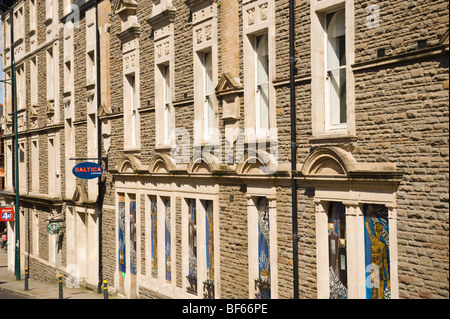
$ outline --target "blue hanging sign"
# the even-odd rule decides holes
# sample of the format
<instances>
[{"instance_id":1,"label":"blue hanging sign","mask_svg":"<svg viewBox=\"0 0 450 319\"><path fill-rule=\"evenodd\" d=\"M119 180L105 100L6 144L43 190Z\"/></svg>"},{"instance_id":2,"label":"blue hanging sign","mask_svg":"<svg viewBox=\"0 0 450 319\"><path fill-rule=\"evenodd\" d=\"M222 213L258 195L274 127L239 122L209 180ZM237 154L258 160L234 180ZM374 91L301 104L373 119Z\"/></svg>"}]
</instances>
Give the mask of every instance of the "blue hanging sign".
<instances>
[{"instance_id":1,"label":"blue hanging sign","mask_svg":"<svg viewBox=\"0 0 450 319\"><path fill-rule=\"evenodd\" d=\"M74 167L72 171L75 176L82 179L90 179L97 178L101 176L103 172L101 165L91 162L83 162L78 164Z\"/></svg>"}]
</instances>

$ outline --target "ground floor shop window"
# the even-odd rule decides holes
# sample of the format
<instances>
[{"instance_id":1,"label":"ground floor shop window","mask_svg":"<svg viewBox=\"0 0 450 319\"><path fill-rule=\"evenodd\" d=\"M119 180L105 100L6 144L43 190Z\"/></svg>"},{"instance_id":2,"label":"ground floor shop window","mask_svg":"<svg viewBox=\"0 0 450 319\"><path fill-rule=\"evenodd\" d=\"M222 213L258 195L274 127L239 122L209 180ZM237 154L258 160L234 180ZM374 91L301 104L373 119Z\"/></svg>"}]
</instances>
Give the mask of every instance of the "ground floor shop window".
<instances>
[{"instance_id":1,"label":"ground floor shop window","mask_svg":"<svg viewBox=\"0 0 450 319\"><path fill-rule=\"evenodd\" d=\"M329 255L329 269L330 299L347 299L347 273L346 260L347 256L346 251L346 234L345 211L345 206L339 202L330 202L328 212L328 233Z\"/></svg>"},{"instance_id":2,"label":"ground floor shop window","mask_svg":"<svg viewBox=\"0 0 450 319\"><path fill-rule=\"evenodd\" d=\"M165 278L167 281L171 281L172 273L171 249L171 215L170 198L163 198L164 207L165 225Z\"/></svg>"},{"instance_id":3,"label":"ground floor shop window","mask_svg":"<svg viewBox=\"0 0 450 319\"><path fill-rule=\"evenodd\" d=\"M188 230L189 256L188 260L189 264L188 270L189 269L187 278L189 283L187 289L188 293L197 294L197 220L196 199L188 199Z\"/></svg>"},{"instance_id":4,"label":"ground floor shop window","mask_svg":"<svg viewBox=\"0 0 450 319\"><path fill-rule=\"evenodd\" d=\"M258 220L258 281L254 284L257 288L256 299L270 299L271 295L270 284L271 280L270 265L270 234L269 211L268 201L266 197L261 197L257 200Z\"/></svg>"},{"instance_id":5,"label":"ground floor shop window","mask_svg":"<svg viewBox=\"0 0 450 319\"><path fill-rule=\"evenodd\" d=\"M364 204L363 210L364 212L364 232L365 254L366 290L366 299L390 299L390 261L389 238L388 209L383 205Z\"/></svg>"},{"instance_id":6,"label":"ground floor shop window","mask_svg":"<svg viewBox=\"0 0 450 319\"><path fill-rule=\"evenodd\" d=\"M214 236L214 226L213 201L211 200L204 201L206 222L206 270L207 275L206 282L204 282L204 297L208 299L214 298Z\"/></svg>"},{"instance_id":7,"label":"ground floor shop window","mask_svg":"<svg viewBox=\"0 0 450 319\"><path fill-rule=\"evenodd\" d=\"M119 266L120 278L121 287L123 287L125 278L126 270L126 260L125 229L125 197L123 194L119 194L118 209L118 223L119 227L118 232L118 237L119 249L118 254L119 258L118 262Z\"/></svg>"},{"instance_id":8,"label":"ground floor shop window","mask_svg":"<svg viewBox=\"0 0 450 319\"><path fill-rule=\"evenodd\" d=\"M130 270L131 274L136 275L137 271L136 272L137 266L137 258L136 253L137 243L136 220L136 199L134 195L132 196L130 195L130 229Z\"/></svg>"},{"instance_id":9,"label":"ground floor shop window","mask_svg":"<svg viewBox=\"0 0 450 319\"><path fill-rule=\"evenodd\" d=\"M158 261L157 238L157 229L158 231L157 222L157 204L156 197L151 195L150 200L150 217L151 223L150 228L151 226L151 273L152 277L157 278L158 276Z\"/></svg>"}]
</instances>

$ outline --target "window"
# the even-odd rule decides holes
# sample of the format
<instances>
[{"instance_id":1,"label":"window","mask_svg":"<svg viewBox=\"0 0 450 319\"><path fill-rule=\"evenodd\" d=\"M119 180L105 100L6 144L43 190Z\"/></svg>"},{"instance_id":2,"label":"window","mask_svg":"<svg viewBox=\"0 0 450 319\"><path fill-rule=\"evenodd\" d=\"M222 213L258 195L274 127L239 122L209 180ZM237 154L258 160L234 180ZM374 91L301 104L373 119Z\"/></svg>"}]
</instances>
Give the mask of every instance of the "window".
<instances>
[{"instance_id":1,"label":"window","mask_svg":"<svg viewBox=\"0 0 450 319\"><path fill-rule=\"evenodd\" d=\"M203 79L204 101L204 117L203 121L204 125L204 139L208 140L212 138L214 134L215 120L215 115L213 97L214 97L213 92L214 92L213 85L213 80L212 57L211 52L204 52L203 55Z\"/></svg>"},{"instance_id":2,"label":"window","mask_svg":"<svg viewBox=\"0 0 450 319\"><path fill-rule=\"evenodd\" d=\"M35 192L39 192L39 173L40 175L39 168L39 145L37 137L33 137L31 143L31 190Z\"/></svg>"},{"instance_id":3,"label":"window","mask_svg":"<svg viewBox=\"0 0 450 319\"><path fill-rule=\"evenodd\" d=\"M137 223L136 208L136 195L130 195L130 212L129 210L130 218L129 226L130 232L129 236L130 256L130 272L133 276L137 274L137 227L136 221Z\"/></svg>"},{"instance_id":4,"label":"window","mask_svg":"<svg viewBox=\"0 0 450 319\"><path fill-rule=\"evenodd\" d=\"M48 178L48 194L52 194L55 193L55 166L54 155L53 157L55 150L54 143L54 139L49 137L48 142Z\"/></svg>"},{"instance_id":5,"label":"window","mask_svg":"<svg viewBox=\"0 0 450 319\"><path fill-rule=\"evenodd\" d=\"M127 258L126 256L125 225L125 194L118 194L118 246L118 267L120 276L119 277L119 289L122 294L125 285L126 267L126 262Z\"/></svg>"},{"instance_id":6,"label":"window","mask_svg":"<svg viewBox=\"0 0 450 319\"><path fill-rule=\"evenodd\" d=\"M207 299L215 299L215 266L214 223L214 201L209 199L191 198L186 198L182 210L183 221L182 248L183 254L187 255L183 260L183 273L186 279L185 283L186 292L193 295Z\"/></svg>"},{"instance_id":7,"label":"window","mask_svg":"<svg viewBox=\"0 0 450 319\"><path fill-rule=\"evenodd\" d=\"M131 141L131 145L132 147L136 147L137 143L137 131L138 133L137 127L138 123L137 122L137 113L136 96L135 77L136 76L132 75L127 76L127 77L129 92L130 117L130 121Z\"/></svg>"},{"instance_id":8,"label":"window","mask_svg":"<svg viewBox=\"0 0 450 319\"><path fill-rule=\"evenodd\" d=\"M171 107L172 97L171 86L170 69L170 65L164 65L161 70L163 78L164 96L163 94L164 104L163 103L164 111L164 116L163 120L164 126L163 135L165 144L169 144L171 140L171 124L172 120Z\"/></svg>"},{"instance_id":9,"label":"window","mask_svg":"<svg viewBox=\"0 0 450 319\"><path fill-rule=\"evenodd\" d=\"M390 248L396 246L396 238L391 233L395 226L395 208L388 209L385 204L359 203L353 202L349 203L330 201L316 203L316 214L318 238L317 252L318 282L318 298L341 299L354 298L363 299L383 299L398 298L398 282L393 274L393 262L398 257ZM356 191L364 196L366 194Z\"/></svg>"},{"instance_id":10,"label":"window","mask_svg":"<svg viewBox=\"0 0 450 319\"><path fill-rule=\"evenodd\" d=\"M244 113L245 139L247 143L264 143L270 140L276 141L276 98L275 89L273 85L276 55L275 44L275 1L271 0L258 0L256 1L246 1L243 5L242 11L243 27L244 80Z\"/></svg>"},{"instance_id":11,"label":"window","mask_svg":"<svg viewBox=\"0 0 450 319\"><path fill-rule=\"evenodd\" d=\"M38 91L39 83L38 78L37 57L33 57L35 58L30 59L30 76L32 85L30 85L31 103L32 106L36 106L38 103Z\"/></svg>"},{"instance_id":12,"label":"window","mask_svg":"<svg viewBox=\"0 0 450 319\"><path fill-rule=\"evenodd\" d=\"M249 299L274 299L278 298L278 289L276 284L277 272L276 261L277 255L275 250L276 244L276 234L272 225L276 225L276 201L268 198L273 196L273 190L265 190L255 187L253 190L249 188L250 192L254 194L248 201L248 228L249 270ZM256 195L259 193L268 195Z\"/></svg>"},{"instance_id":13,"label":"window","mask_svg":"<svg viewBox=\"0 0 450 319\"><path fill-rule=\"evenodd\" d=\"M17 93L17 107L19 110L25 108L26 100L26 84L25 86L26 81L24 69L23 65L19 66L21 67L17 67L16 71L16 75L17 89L16 87Z\"/></svg>"},{"instance_id":14,"label":"window","mask_svg":"<svg viewBox=\"0 0 450 319\"><path fill-rule=\"evenodd\" d=\"M70 61L66 61L64 65L65 65L64 72L64 91L67 92L71 92L72 88L71 81L72 76L71 61L69 60Z\"/></svg>"},{"instance_id":15,"label":"window","mask_svg":"<svg viewBox=\"0 0 450 319\"><path fill-rule=\"evenodd\" d=\"M256 106L255 110L256 126L256 131L258 136L265 136L268 134L269 126L269 64L268 47L267 34L255 37L256 66L256 85L255 102Z\"/></svg>"},{"instance_id":16,"label":"window","mask_svg":"<svg viewBox=\"0 0 450 319\"><path fill-rule=\"evenodd\" d=\"M33 215L32 224L32 229L33 227L32 236L33 236L32 240L32 253L36 256L38 256L39 252L39 225L39 215L37 210L35 209L33 209L32 217Z\"/></svg>"},{"instance_id":17,"label":"window","mask_svg":"<svg viewBox=\"0 0 450 319\"><path fill-rule=\"evenodd\" d=\"M311 0L311 85L312 127L313 143L322 143L322 139L335 138L350 138L356 135L355 118L355 111L354 75L351 66L354 62L355 44L355 10L353 1L336 0Z\"/></svg>"},{"instance_id":18,"label":"window","mask_svg":"<svg viewBox=\"0 0 450 319\"><path fill-rule=\"evenodd\" d=\"M53 1L55 0L46 0L46 20L49 20L53 18Z\"/></svg>"},{"instance_id":19,"label":"window","mask_svg":"<svg viewBox=\"0 0 450 319\"><path fill-rule=\"evenodd\" d=\"M14 12L14 41L16 41L24 37L24 26L23 11L23 7L21 7Z\"/></svg>"},{"instance_id":20,"label":"window","mask_svg":"<svg viewBox=\"0 0 450 319\"><path fill-rule=\"evenodd\" d=\"M342 128L342 124L346 124L347 118L346 87L346 64L345 13L344 9L336 12L326 15L326 29L327 37L325 61L325 79L326 115L328 129L338 128Z\"/></svg>"},{"instance_id":21,"label":"window","mask_svg":"<svg viewBox=\"0 0 450 319\"><path fill-rule=\"evenodd\" d=\"M364 216L364 231L365 253L366 294L366 299L391 299L390 259L389 230L388 210L385 205L364 204L363 208Z\"/></svg>"},{"instance_id":22,"label":"window","mask_svg":"<svg viewBox=\"0 0 450 319\"><path fill-rule=\"evenodd\" d=\"M30 27L30 31L36 30L36 22L37 18L36 11L36 1L38 0L30 0L29 5L30 6L29 13Z\"/></svg>"},{"instance_id":23,"label":"window","mask_svg":"<svg viewBox=\"0 0 450 319\"><path fill-rule=\"evenodd\" d=\"M341 202L332 202L329 204L328 215L328 229L329 262L330 294L330 299L347 299L348 296L347 291L347 269L346 265L347 261L346 246L346 236L345 207Z\"/></svg>"},{"instance_id":24,"label":"window","mask_svg":"<svg viewBox=\"0 0 450 319\"><path fill-rule=\"evenodd\" d=\"M90 51L87 55L86 76L87 85L94 84L95 84L96 69L95 62L95 58L94 51Z\"/></svg>"},{"instance_id":25,"label":"window","mask_svg":"<svg viewBox=\"0 0 450 319\"><path fill-rule=\"evenodd\" d=\"M165 261L164 259L165 273L165 280L169 282L172 280L172 264L171 243L172 245L171 238L171 211L170 198L167 197L162 199L164 207L164 214L165 220L164 224L165 228L164 235L165 233L164 239L165 237L164 255Z\"/></svg>"},{"instance_id":26,"label":"window","mask_svg":"<svg viewBox=\"0 0 450 319\"><path fill-rule=\"evenodd\" d=\"M23 191L27 190L27 177L28 169L27 171L26 145L25 141L19 141L19 151L18 149L19 164L18 162L20 172L19 177L19 188L22 192Z\"/></svg>"},{"instance_id":27,"label":"window","mask_svg":"<svg viewBox=\"0 0 450 319\"><path fill-rule=\"evenodd\" d=\"M97 120L95 112L94 114L88 114L87 121L87 143L88 151L87 153L88 157L96 157L97 153Z\"/></svg>"},{"instance_id":28,"label":"window","mask_svg":"<svg viewBox=\"0 0 450 319\"><path fill-rule=\"evenodd\" d=\"M65 172L66 178L65 177L66 191L66 197L72 197L74 193L76 186L76 178L72 172L72 169L76 164L75 160L71 159L76 156L75 149L75 128L73 124L73 115L68 112L70 114L66 114L67 118L65 120L65 152L66 168ZM70 98L66 103L70 105L66 107L70 110L72 101Z\"/></svg>"},{"instance_id":29,"label":"window","mask_svg":"<svg viewBox=\"0 0 450 319\"><path fill-rule=\"evenodd\" d=\"M206 228L205 230L206 236L206 286L205 297L210 298L208 299L214 298L214 284L215 280L214 269L214 215L213 200L207 200L203 202L205 211L205 216Z\"/></svg>"},{"instance_id":30,"label":"window","mask_svg":"<svg viewBox=\"0 0 450 319\"><path fill-rule=\"evenodd\" d=\"M47 51L47 100L53 100L54 98L54 67L53 54L53 50L51 49Z\"/></svg>"},{"instance_id":31,"label":"window","mask_svg":"<svg viewBox=\"0 0 450 319\"><path fill-rule=\"evenodd\" d=\"M12 146L12 142L8 142L6 150L6 165L5 169L6 177L6 188L12 189L14 184L13 177L13 161Z\"/></svg>"},{"instance_id":32,"label":"window","mask_svg":"<svg viewBox=\"0 0 450 319\"><path fill-rule=\"evenodd\" d=\"M197 294L197 240L197 220L196 199L188 199L188 241L189 253L188 262L189 264L188 269L189 269L187 277L189 285L187 288L188 293Z\"/></svg>"},{"instance_id":33,"label":"window","mask_svg":"<svg viewBox=\"0 0 450 319\"><path fill-rule=\"evenodd\" d=\"M4 33L4 48L8 48L11 46L10 29L10 21L9 17L5 19L4 28L3 27Z\"/></svg>"},{"instance_id":34,"label":"window","mask_svg":"<svg viewBox=\"0 0 450 319\"><path fill-rule=\"evenodd\" d=\"M158 277L158 248L157 241L158 234L157 211L157 201L156 196L150 196L150 218L151 224L150 222L151 232L151 275L154 279Z\"/></svg>"},{"instance_id":35,"label":"window","mask_svg":"<svg viewBox=\"0 0 450 319\"><path fill-rule=\"evenodd\" d=\"M271 283L270 260L270 232L269 211L268 200L264 197L257 198L258 228L258 279L255 280L255 287L257 287L256 298L259 299L271 299Z\"/></svg>"}]
</instances>

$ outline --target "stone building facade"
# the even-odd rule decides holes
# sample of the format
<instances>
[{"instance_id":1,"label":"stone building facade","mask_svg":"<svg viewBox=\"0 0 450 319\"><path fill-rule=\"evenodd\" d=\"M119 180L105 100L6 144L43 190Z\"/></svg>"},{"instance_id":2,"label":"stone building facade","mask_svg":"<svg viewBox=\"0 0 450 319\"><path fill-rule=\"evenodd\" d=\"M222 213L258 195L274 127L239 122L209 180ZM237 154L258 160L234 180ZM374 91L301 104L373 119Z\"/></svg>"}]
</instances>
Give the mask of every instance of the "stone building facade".
<instances>
[{"instance_id":1,"label":"stone building facade","mask_svg":"<svg viewBox=\"0 0 450 319\"><path fill-rule=\"evenodd\" d=\"M448 3L444 1L376 1L320 0L302 1L274 0L129 0L99 1L100 93L101 103L97 103L98 81L89 82L92 52L90 0L80 16L78 28L65 32L68 22L62 2L58 2L59 26L52 34L42 6L38 7L37 48L29 48L34 33L25 33L21 58L21 41L13 41L19 74L22 60L27 74L26 107L30 127L18 129L27 147L27 163L47 159L36 184L32 167L25 185L30 188L21 201L22 234L31 228L31 274L54 274L49 269L80 277L86 285L96 285L99 277L108 280L111 290L128 298L379 298L448 298ZM70 171L77 158L98 156L91 128L100 124L103 175L99 202L97 180L88 182L73 178ZM48 78L48 48L57 45L59 72L53 83L60 83L54 98L54 114L48 111L47 89L38 85L37 104L33 102L32 58L37 55L41 78ZM12 129L5 131L6 163L6 201L13 202L11 168ZM59 237L47 235L44 226L48 218L63 218L65 228ZM295 165L291 165L291 120L295 120ZM15 12L23 6L26 32L31 1L19 1ZM297 187L297 215L292 214L292 179ZM10 100L6 92L6 123L11 123ZM298 240L292 235L293 216L297 216ZM4 46L4 68L8 75L8 45ZM33 137L39 142L39 157L33 156ZM51 161L49 146L61 151ZM51 176L50 167L59 168L60 177ZM298 275L298 297L294 293L294 276ZM36 127L31 128L33 111L38 114ZM33 185L38 185L40 195L32 195ZM49 189L50 177L59 186ZM5 34L9 14L3 15ZM21 250L27 257L27 241Z\"/></svg>"},{"instance_id":2,"label":"stone building facade","mask_svg":"<svg viewBox=\"0 0 450 319\"><path fill-rule=\"evenodd\" d=\"M97 6L94 1L13 1L13 19L7 9L2 16L3 62L5 78L12 78L12 52L15 60L18 121L18 154L20 210L15 217L20 219L20 268L23 273L25 266L30 268L30 277L55 282L61 272L72 284L96 287L99 279L98 210L97 200L98 190L97 180L87 180L76 179L72 172L73 166L87 158L97 158L97 131L98 95L102 96L101 102L107 105L109 98L108 84L109 46L108 23L110 8L110 1L100 1ZM13 169L15 160L11 85L4 86L5 97L5 152L6 182L2 197L3 204L14 205L16 185ZM14 255L15 222L8 222L8 268L14 271L16 262ZM53 222L59 223L61 230L58 234L50 234L46 227ZM97 64L99 60L101 65L101 81L97 81ZM99 28L99 45L96 38L97 24ZM11 20L14 25L11 38ZM96 58L99 49L101 59Z\"/></svg>"}]
</instances>

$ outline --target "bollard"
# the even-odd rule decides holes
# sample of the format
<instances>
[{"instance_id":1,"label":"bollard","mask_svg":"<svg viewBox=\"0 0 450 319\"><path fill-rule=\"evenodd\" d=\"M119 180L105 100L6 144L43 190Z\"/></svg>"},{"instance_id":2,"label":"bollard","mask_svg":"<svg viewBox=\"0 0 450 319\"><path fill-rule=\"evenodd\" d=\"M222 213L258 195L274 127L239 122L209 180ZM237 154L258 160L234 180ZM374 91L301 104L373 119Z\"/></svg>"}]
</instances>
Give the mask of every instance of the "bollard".
<instances>
[{"instance_id":1,"label":"bollard","mask_svg":"<svg viewBox=\"0 0 450 319\"><path fill-rule=\"evenodd\" d=\"M103 289L104 293L104 299L108 299L108 293L107 280L104 280L104 285Z\"/></svg>"},{"instance_id":2,"label":"bollard","mask_svg":"<svg viewBox=\"0 0 450 319\"><path fill-rule=\"evenodd\" d=\"M28 269L29 268L25 267L25 289L23 290L28 291L28 280L29 276Z\"/></svg>"},{"instance_id":3,"label":"bollard","mask_svg":"<svg viewBox=\"0 0 450 319\"><path fill-rule=\"evenodd\" d=\"M59 278L59 299L63 299L63 293L62 280L62 276L60 273Z\"/></svg>"}]
</instances>

